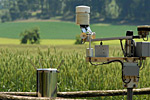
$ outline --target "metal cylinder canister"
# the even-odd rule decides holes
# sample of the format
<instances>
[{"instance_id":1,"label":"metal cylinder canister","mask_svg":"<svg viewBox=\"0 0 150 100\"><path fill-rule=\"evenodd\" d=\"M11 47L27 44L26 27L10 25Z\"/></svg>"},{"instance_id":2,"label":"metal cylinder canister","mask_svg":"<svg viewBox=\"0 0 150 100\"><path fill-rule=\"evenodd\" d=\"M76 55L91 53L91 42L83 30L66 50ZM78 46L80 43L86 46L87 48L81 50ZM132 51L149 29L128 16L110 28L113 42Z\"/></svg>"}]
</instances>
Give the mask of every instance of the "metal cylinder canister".
<instances>
[{"instance_id":1,"label":"metal cylinder canister","mask_svg":"<svg viewBox=\"0 0 150 100\"><path fill-rule=\"evenodd\" d=\"M90 15L89 16L90 11L90 7L86 6L77 6L76 9L76 23L80 25L89 25Z\"/></svg>"},{"instance_id":2,"label":"metal cylinder canister","mask_svg":"<svg viewBox=\"0 0 150 100\"><path fill-rule=\"evenodd\" d=\"M45 69L37 69L37 91L38 97L57 97L57 69L47 68L43 68Z\"/></svg>"},{"instance_id":3,"label":"metal cylinder canister","mask_svg":"<svg viewBox=\"0 0 150 100\"><path fill-rule=\"evenodd\" d=\"M93 48L87 48L86 51L86 57L93 57Z\"/></svg>"}]
</instances>

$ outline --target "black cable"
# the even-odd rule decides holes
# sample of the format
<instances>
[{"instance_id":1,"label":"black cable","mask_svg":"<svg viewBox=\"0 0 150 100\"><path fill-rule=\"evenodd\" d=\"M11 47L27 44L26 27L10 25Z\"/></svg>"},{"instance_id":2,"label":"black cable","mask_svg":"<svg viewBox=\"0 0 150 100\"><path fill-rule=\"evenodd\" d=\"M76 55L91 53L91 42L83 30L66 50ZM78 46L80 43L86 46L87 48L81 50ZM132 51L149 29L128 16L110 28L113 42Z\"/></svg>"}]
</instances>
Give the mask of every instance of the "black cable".
<instances>
[{"instance_id":1,"label":"black cable","mask_svg":"<svg viewBox=\"0 0 150 100\"><path fill-rule=\"evenodd\" d=\"M140 60L140 65L139 63L138 67L141 68L143 61L144 60Z\"/></svg>"},{"instance_id":2,"label":"black cable","mask_svg":"<svg viewBox=\"0 0 150 100\"><path fill-rule=\"evenodd\" d=\"M99 65L109 64L113 62L120 62L123 67L123 62L120 60L113 60L99 64L94 64L91 62L91 58L89 58L89 61L91 64L92 65L98 66Z\"/></svg>"},{"instance_id":3,"label":"black cable","mask_svg":"<svg viewBox=\"0 0 150 100\"><path fill-rule=\"evenodd\" d=\"M127 84L131 82L131 80L130 78L128 82L125 81L127 80L123 78L123 70L122 72L122 81Z\"/></svg>"},{"instance_id":4,"label":"black cable","mask_svg":"<svg viewBox=\"0 0 150 100\"><path fill-rule=\"evenodd\" d=\"M91 62L91 58L90 56L89 61L91 64L91 65L95 65L95 66L107 64L114 62L120 62L123 67L123 62L120 60L113 60L99 64L94 64Z\"/></svg>"},{"instance_id":5,"label":"black cable","mask_svg":"<svg viewBox=\"0 0 150 100\"><path fill-rule=\"evenodd\" d=\"M122 40L120 40L121 48L123 52L125 58L126 54L126 53L123 47Z\"/></svg>"},{"instance_id":6,"label":"black cable","mask_svg":"<svg viewBox=\"0 0 150 100\"><path fill-rule=\"evenodd\" d=\"M90 56L89 61L91 64L92 65L98 66L99 65L109 64L113 62L117 62L121 63L122 67L122 80L123 82L128 84L129 82L130 84L131 79L127 82L126 83L126 79L123 78L123 62L120 60L114 60L102 63L103 64L94 64L91 62L91 58Z\"/></svg>"},{"instance_id":7,"label":"black cable","mask_svg":"<svg viewBox=\"0 0 150 100\"><path fill-rule=\"evenodd\" d=\"M145 60L143 64L143 62L142 60L143 65L142 69L140 66L141 69L140 70L144 69L145 68L145 64L146 62Z\"/></svg>"},{"instance_id":8,"label":"black cable","mask_svg":"<svg viewBox=\"0 0 150 100\"><path fill-rule=\"evenodd\" d=\"M103 64L108 64L113 62L117 62L121 63L122 67L123 66L123 62L120 60L111 60L113 61L109 61Z\"/></svg>"},{"instance_id":9,"label":"black cable","mask_svg":"<svg viewBox=\"0 0 150 100\"><path fill-rule=\"evenodd\" d=\"M93 64L91 60L91 56L89 59L90 64L95 66L102 65L103 65L103 63L101 64Z\"/></svg>"},{"instance_id":10,"label":"black cable","mask_svg":"<svg viewBox=\"0 0 150 100\"><path fill-rule=\"evenodd\" d=\"M144 41L148 41L148 37L147 35L146 40L143 38Z\"/></svg>"}]
</instances>

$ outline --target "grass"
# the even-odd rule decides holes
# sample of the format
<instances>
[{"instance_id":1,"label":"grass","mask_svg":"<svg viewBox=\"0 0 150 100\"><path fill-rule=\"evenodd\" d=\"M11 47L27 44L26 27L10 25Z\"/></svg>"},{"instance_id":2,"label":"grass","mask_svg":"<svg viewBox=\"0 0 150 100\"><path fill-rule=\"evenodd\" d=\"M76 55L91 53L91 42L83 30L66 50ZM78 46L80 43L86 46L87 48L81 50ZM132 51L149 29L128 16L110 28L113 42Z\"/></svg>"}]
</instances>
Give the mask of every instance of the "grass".
<instances>
[{"instance_id":1,"label":"grass","mask_svg":"<svg viewBox=\"0 0 150 100\"><path fill-rule=\"evenodd\" d=\"M19 39L15 39L5 38L0 38L0 44L19 44L20 43Z\"/></svg>"},{"instance_id":2,"label":"grass","mask_svg":"<svg viewBox=\"0 0 150 100\"><path fill-rule=\"evenodd\" d=\"M74 45L75 41L76 40L66 39L41 39L40 42L41 45ZM15 45L20 44L20 40L18 39L3 38L0 38L0 44L17 44ZM115 40L111 41L104 41L103 44L106 45L119 45L120 43L120 41L118 40ZM93 45L98 45L101 43L99 42L93 42ZM141 39L139 39L134 41L138 42L142 42L144 40ZM87 44L88 46L88 43L84 43ZM149 40L150 42L150 39Z\"/></svg>"},{"instance_id":3,"label":"grass","mask_svg":"<svg viewBox=\"0 0 150 100\"><path fill-rule=\"evenodd\" d=\"M15 22L11 23L0 23L0 37L4 37L0 39L0 91L36 91L36 71L30 63L29 60L30 58L36 66L40 66L39 63L39 59L42 59L42 66L45 68L57 68L61 60L65 60L64 64L60 67L58 77L58 91L73 91L100 90L123 89L121 77L121 66L119 63L115 63L107 65L101 66L93 66L86 62L85 61L85 56L86 52L85 51L89 44L79 45L74 45L75 39L74 41L75 35L80 34L80 30L78 26L73 23L67 22ZM134 30L136 33L136 26L117 25L101 24L94 24L90 26L96 33L97 38L105 37L120 36L125 36L125 30ZM41 38L41 45L20 45L19 37L19 33L24 30L28 28L34 27L35 26L41 27L40 28L42 40ZM150 66L150 60L147 59L144 69L140 71L140 79L138 88L144 88L150 86ZM110 56L122 56L122 52L118 40L113 41L103 42L104 45L110 44ZM126 96L118 96L114 97L103 97L93 98L91 99L110 100L117 100L126 99ZM135 100L148 100L149 96L147 95L143 95L139 96L134 96ZM95 42L92 44L99 44L99 42ZM138 41L143 41L141 40L135 40Z\"/></svg>"},{"instance_id":4,"label":"grass","mask_svg":"<svg viewBox=\"0 0 150 100\"><path fill-rule=\"evenodd\" d=\"M136 26L132 25L118 25L104 24L94 24L92 25L91 26L92 31L96 32L97 37L102 37L100 38L107 37L115 37L122 36L126 36L126 32L127 30L131 30L134 31L135 34L137 34L136 28L137 30Z\"/></svg>"},{"instance_id":5,"label":"grass","mask_svg":"<svg viewBox=\"0 0 150 100\"><path fill-rule=\"evenodd\" d=\"M9 23L0 23L0 37L11 38L19 38L19 34L26 29L32 28L35 27L39 27L40 29L40 33L42 34L40 34L42 39L75 39L75 36L78 34L80 34L80 30L78 26L73 23L67 22L11 22Z\"/></svg>"},{"instance_id":6,"label":"grass","mask_svg":"<svg viewBox=\"0 0 150 100\"><path fill-rule=\"evenodd\" d=\"M73 45L75 42L75 40L63 39L42 39L41 41L40 39L40 44L43 45ZM20 40L18 39L2 38L0 38L0 44L20 44Z\"/></svg>"},{"instance_id":7,"label":"grass","mask_svg":"<svg viewBox=\"0 0 150 100\"><path fill-rule=\"evenodd\" d=\"M81 33L79 26L74 23L76 22L69 22L51 21L39 21L35 22L12 22L0 23L0 37L6 38L10 38L19 39L19 34L26 29L32 28L34 27L38 27L40 28L41 38L44 39L75 39L75 37L76 35ZM120 25L102 24L92 24L91 27L92 30L97 33L96 36L99 37L106 37L121 36L125 36L127 30L133 30L136 34L136 26L126 25Z\"/></svg>"},{"instance_id":8,"label":"grass","mask_svg":"<svg viewBox=\"0 0 150 100\"><path fill-rule=\"evenodd\" d=\"M63 39L43 39L42 41L41 39L41 44L44 45L49 45L47 44L52 45L73 45L75 42L75 40Z\"/></svg>"},{"instance_id":9,"label":"grass","mask_svg":"<svg viewBox=\"0 0 150 100\"><path fill-rule=\"evenodd\" d=\"M98 66L93 66L86 62L85 61L85 51L87 47L87 45L55 45L57 46L51 45L0 45L0 74L1 78L0 85L0 91L36 91L36 71L30 63L28 59L32 60L36 66L40 66L39 63L39 59L42 59L41 63L44 68L57 68L62 59L65 60L64 64L59 68L60 73L58 75L58 91L73 91L100 90L123 89L121 77L121 65L118 63L113 63L108 65ZM140 71L140 78L138 86L138 88L142 88L149 87L150 85L150 66L149 60L148 58L144 69ZM110 56L122 56L122 52L119 51L121 51L120 46L115 45L111 45L113 46L110 46ZM107 100L117 100L126 99L126 96L119 96L114 97L102 97L96 98L94 99ZM147 100L149 96L147 95L143 95L139 96L134 96L135 100L139 100L139 97L141 100L145 99Z\"/></svg>"}]
</instances>

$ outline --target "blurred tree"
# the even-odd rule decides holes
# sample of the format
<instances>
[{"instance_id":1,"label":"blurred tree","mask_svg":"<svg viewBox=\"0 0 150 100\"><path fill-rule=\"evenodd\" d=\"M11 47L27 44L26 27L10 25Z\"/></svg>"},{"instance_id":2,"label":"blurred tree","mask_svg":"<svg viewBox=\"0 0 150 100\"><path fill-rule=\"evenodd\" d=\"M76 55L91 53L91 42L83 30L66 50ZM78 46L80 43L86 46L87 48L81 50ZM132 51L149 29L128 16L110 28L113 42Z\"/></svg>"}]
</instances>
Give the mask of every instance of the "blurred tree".
<instances>
[{"instance_id":1,"label":"blurred tree","mask_svg":"<svg viewBox=\"0 0 150 100\"><path fill-rule=\"evenodd\" d=\"M41 6L41 11L40 18L43 19L49 19L50 17L49 13L48 12L48 7L49 9L48 3L49 5L49 0L40 0Z\"/></svg>"},{"instance_id":2,"label":"blurred tree","mask_svg":"<svg viewBox=\"0 0 150 100\"><path fill-rule=\"evenodd\" d=\"M111 19L117 19L119 17L120 11L119 7L116 2L116 0L110 0L112 1L108 0L105 0L105 9L104 7L105 11L105 17Z\"/></svg>"},{"instance_id":3,"label":"blurred tree","mask_svg":"<svg viewBox=\"0 0 150 100\"><path fill-rule=\"evenodd\" d=\"M58 15L60 15L62 7L62 0L57 0L57 2L54 1L56 0L48 0L48 13L49 13L51 17Z\"/></svg>"},{"instance_id":4,"label":"blurred tree","mask_svg":"<svg viewBox=\"0 0 150 100\"><path fill-rule=\"evenodd\" d=\"M26 43L33 44L39 44L40 43L40 39L39 28L33 28L31 29L23 31L25 32L20 33L20 35L22 38L21 39L21 43L24 44L28 44Z\"/></svg>"},{"instance_id":5,"label":"blurred tree","mask_svg":"<svg viewBox=\"0 0 150 100\"><path fill-rule=\"evenodd\" d=\"M27 5L28 3L27 7L28 5L28 11L35 11L40 10L41 5L40 4L41 0L27 0ZM42 1L43 1L44 0L42 0Z\"/></svg>"},{"instance_id":6,"label":"blurred tree","mask_svg":"<svg viewBox=\"0 0 150 100\"><path fill-rule=\"evenodd\" d=\"M95 1L92 0L91 3L90 7L91 5L91 18L93 19L97 18L104 17L104 14L102 14L104 11L104 4L105 0L93 0Z\"/></svg>"},{"instance_id":7,"label":"blurred tree","mask_svg":"<svg viewBox=\"0 0 150 100\"><path fill-rule=\"evenodd\" d=\"M82 5L86 5L91 7L91 17L90 15L91 20L95 22L104 21L109 21L111 22L113 20L118 21L122 20L133 21L140 21L144 22L150 21L150 11L148 10L150 7L149 5L150 1L144 0L143 1L139 0L85 0L87 1L83 0L0 0L0 5L1 9L8 9L12 20L21 19L27 19L33 17L35 17L43 19L48 19L52 17L60 16L62 19L63 20L69 20L74 21L75 17L75 10L76 6ZM0 17L4 20L5 20L4 16L6 16L6 15L2 14L5 15L2 17Z\"/></svg>"},{"instance_id":8,"label":"blurred tree","mask_svg":"<svg viewBox=\"0 0 150 100\"><path fill-rule=\"evenodd\" d=\"M7 11L3 16L2 14L1 21L3 23L11 20L11 19L10 15Z\"/></svg>"},{"instance_id":9,"label":"blurred tree","mask_svg":"<svg viewBox=\"0 0 150 100\"><path fill-rule=\"evenodd\" d=\"M82 44L82 41L80 35L76 35L76 39L75 44Z\"/></svg>"},{"instance_id":10,"label":"blurred tree","mask_svg":"<svg viewBox=\"0 0 150 100\"><path fill-rule=\"evenodd\" d=\"M13 7L12 6L9 10L10 15L12 20L15 20L19 18L20 16L19 12L20 14L20 12L17 5L16 5L14 2Z\"/></svg>"},{"instance_id":11,"label":"blurred tree","mask_svg":"<svg viewBox=\"0 0 150 100\"><path fill-rule=\"evenodd\" d=\"M20 12L19 11L20 18L25 19L29 19L27 18L31 15L29 11L29 8L27 0L17 0L17 5Z\"/></svg>"}]
</instances>

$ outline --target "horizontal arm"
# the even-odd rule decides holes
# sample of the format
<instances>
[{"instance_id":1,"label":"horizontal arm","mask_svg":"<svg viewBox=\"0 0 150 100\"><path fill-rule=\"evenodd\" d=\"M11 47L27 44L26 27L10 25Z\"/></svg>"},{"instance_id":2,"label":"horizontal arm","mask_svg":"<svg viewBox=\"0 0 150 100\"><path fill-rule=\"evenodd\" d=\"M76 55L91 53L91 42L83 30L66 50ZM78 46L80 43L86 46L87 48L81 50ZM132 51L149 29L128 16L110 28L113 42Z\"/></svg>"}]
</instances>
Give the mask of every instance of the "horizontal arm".
<instances>
[{"instance_id":1,"label":"horizontal arm","mask_svg":"<svg viewBox=\"0 0 150 100\"><path fill-rule=\"evenodd\" d=\"M133 39L133 36L126 36L124 37L117 37L105 38L92 39L90 40L93 41L102 41L115 40L122 40ZM88 42L89 42L89 40L85 41Z\"/></svg>"}]
</instances>

